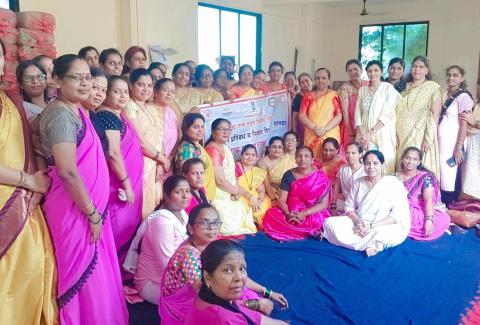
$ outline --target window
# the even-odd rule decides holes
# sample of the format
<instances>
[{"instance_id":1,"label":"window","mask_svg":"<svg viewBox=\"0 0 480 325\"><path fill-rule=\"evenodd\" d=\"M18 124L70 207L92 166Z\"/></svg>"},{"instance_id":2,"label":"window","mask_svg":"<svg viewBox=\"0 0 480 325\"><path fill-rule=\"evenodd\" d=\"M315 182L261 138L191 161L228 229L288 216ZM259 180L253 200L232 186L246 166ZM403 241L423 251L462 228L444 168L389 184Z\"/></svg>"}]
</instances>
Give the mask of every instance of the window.
<instances>
[{"instance_id":1,"label":"window","mask_svg":"<svg viewBox=\"0 0 480 325\"><path fill-rule=\"evenodd\" d=\"M364 67L370 60L379 60L383 63L385 75L388 75L387 67L390 60L395 57L400 57L404 59L407 65L410 64L414 57L418 55L427 55L429 22L413 22L411 23L381 24L377 25L361 25L359 36L360 40L359 45L359 59Z\"/></svg>"},{"instance_id":2,"label":"window","mask_svg":"<svg viewBox=\"0 0 480 325\"><path fill-rule=\"evenodd\" d=\"M198 43L199 63L207 64L214 69L218 67L220 56L234 56L237 65L250 64L253 68L261 67L261 31L262 23L260 14L203 3L199 3L198 10Z\"/></svg>"},{"instance_id":3,"label":"window","mask_svg":"<svg viewBox=\"0 0 480 325\"><path fill-rule=\"evenodd\" d=\"M13 10L14 11L19 11L19 5L18 0L0 0L0 8L9 9Z\"/></svg>"}]
</instances>

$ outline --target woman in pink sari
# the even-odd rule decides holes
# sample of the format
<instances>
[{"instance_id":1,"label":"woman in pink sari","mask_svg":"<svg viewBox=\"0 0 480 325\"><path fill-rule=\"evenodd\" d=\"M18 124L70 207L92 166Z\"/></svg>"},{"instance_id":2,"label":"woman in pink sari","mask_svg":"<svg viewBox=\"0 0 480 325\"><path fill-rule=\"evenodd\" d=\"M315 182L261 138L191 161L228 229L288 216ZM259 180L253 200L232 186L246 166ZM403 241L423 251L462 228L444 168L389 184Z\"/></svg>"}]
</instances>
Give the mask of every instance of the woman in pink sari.
<instances>
[{"instance_id":1,"label":"woman in pink sari","mask_svg":"<svg viewBox=\"0 0 480 325\"><path fill-rule=\"evenodd\" d=\"M304 239L309 236L318 237L322 230L324 220L330 216L328 209L330 205L330 194L331 184L328 178L323 171L316 169L313 165L313 153L311 149L307 147L301 147L297 149L296 158L297 167L290 170L285 173L282 179L280 193L277 207L272 208L267 211L263 220L263 226L266 234L275 239L280 241Z\"/></svg>"},{"instance_id":2,"label":"woman in pink sari","mask_svg":"<svg viewBox=\"0 0 480 325\"><path fill-rule=\"evenodd\" d=\"M110 195L108 208L120 265L124 262L125 256L141 219L143 186L142 180L143 172L143 153L136 134L128 121L122 116L122 112L125 108L129 98L128 84L121 76L111 76L108 81L107 96L103 106L99 108L96 117L105 133L108 141L108 161L110 173Z\"/></svg>"},{"instance_id":3,"label":"woman in pink sari","mask_svg":"<svg viewBox=\"0 0 480 325\"><path fill-rule=\"evenodd\" d=\"M264 297L269 298L279 303L282 309L288 308L288 301L280 294L275 294L277 298L273 298L274 292L255 283L248 277L244 250L238 242L231 240L215 240L204 246L200 257L201 271L201 281L197 281L196 285L199 289L198 298L184 310L189 314L183 314L181 324L203 324L268 325L281 325L287 323L267 317L272 312L273 303ZM264 299L248 289L253 284L263 290ZM200 272L200 266L196 271ZM177 324L170 322L166 324Z\"/></svg>"},{"instance_id":4,"label":"woman in pink sari","mask_svg":"<svg viewBox=\"0 0 480 325\"><path fill-rule=\"evenodd\" d=\"M109 173L100 142L87 114L79 104L89 97L91 86L91 76L88 64L75 55L67 54L56 59L53 75L60 90L58 98L49 104L42 114L40 122L40 135L43 149L49 165L49 175L52 179L52 186L43 206L50 231L54 243L58 270L58 306L60 310L60 324L128 324L128 314L122 290L120 273L107 204L109 196Z\"/></svg>"},{"instance_id":5,"label":"woman in pink sari","mask_svg":"<svg viewBox=\"0 0 480 325\"><path fill-rule=\"evenodd\" d=\"M415 147L408 147L401 156L400 170L396 176L403 182L408 192L408 199L410 208L411 222L411 226L409 235L412 239L425 241L435 239L443 235L448 228L450 223L450 217L445 210L438 207L439 199L439 189L437 181L434 175L430 172L425 170L419 169L423 156L422 151Z\"/></svg>"}]
</instances>

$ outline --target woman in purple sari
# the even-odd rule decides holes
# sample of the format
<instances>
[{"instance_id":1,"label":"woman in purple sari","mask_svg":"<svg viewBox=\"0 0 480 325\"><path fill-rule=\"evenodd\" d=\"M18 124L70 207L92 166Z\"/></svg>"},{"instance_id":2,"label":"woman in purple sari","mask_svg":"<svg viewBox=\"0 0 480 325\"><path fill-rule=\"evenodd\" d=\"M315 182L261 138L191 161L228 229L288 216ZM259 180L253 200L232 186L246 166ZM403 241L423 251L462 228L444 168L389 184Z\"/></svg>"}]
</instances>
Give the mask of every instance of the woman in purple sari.
<instances>
[{"instance_id":1,"label":"woman in purple sari","mask_svg":"<svg viewBox=\"0 0 480 325\"><path fill-rule=\"evenodd\" d=\"M286 172L283 177L280 187L281 189L278 201L278 206L267 210L263 222L263 226L266 234L275 239L280 241L304 239L309 236L318 237L322 230L324 220L330 216L328 209L331 198L330 192L331 186L329 179L321 170L317 170L313 165L313 153L311 149L307 147L302 147L297 149L296 158L297 167Z\"/></svg>"},{"instance_id":2,"label":"woman in purple sari","mask_svg":"<svg viewBox=\"0 0 480 325\"><path fill-rule=\"evenodd\" d=\"M419 167L423 157L423 153L417 147L408 147L401 156L400 170L396 175L404 184L408 192L408 199L410 208L411 220L411 227L409 237L418 240L432 240L441 236L448 229L450 222L450 218L446 211L438 208L439 198L439 189L437 181L434 175L430 172Z\"/></svg>"},{"instance_id":3,"label":"woman in purple sari","mask_svg":"<svg viewBox=\"0 0 480 325\"><path fill-rule=\"evenodd\" d=\"M108 208L120 265L122 265L129 247L137 228L141 221L142 197L143 153L135 132L129 122L122 116L122 112L125 108L129 98L129 91L128 84L121 76L111 76L108 81L107 96L103 106L99 108L96 117L101 127L105 132L108 142L108 161L110 173L110 195L108 203Z\"/></svg>"},{"instance_id":4,"label":"woman in purple sari","mask_svg":"<svg viewBox=\"0 0 480 325\"><path fill-rule=\"evenodd\" d=\"M116 250L112 232L111 223L107 210L107 203L109 196L109 173L100 142L87 113L79 104L90 96L92 77L87 63L75 55L67 54L56 59L53 74L60 91L57 99L50 103L42 114L40 122L40 136L43 150L47 159L52 185L43 206L55 248L58 272L58 296L57 300L60 312L60 323L65 324L128 324L128 314L123 294Z\"/></svg>"}]
</instances>

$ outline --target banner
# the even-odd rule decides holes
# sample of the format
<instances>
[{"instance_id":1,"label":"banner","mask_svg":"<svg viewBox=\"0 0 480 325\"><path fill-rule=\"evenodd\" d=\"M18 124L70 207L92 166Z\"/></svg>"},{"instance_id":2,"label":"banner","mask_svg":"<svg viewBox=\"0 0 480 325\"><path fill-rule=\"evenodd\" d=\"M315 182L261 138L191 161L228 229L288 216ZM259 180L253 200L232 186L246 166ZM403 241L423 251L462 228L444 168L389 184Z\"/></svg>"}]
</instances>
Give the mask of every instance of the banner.
<instances>
[{"instance_id":1,"label":"banner","mask_svg":"<svg viewBox=\"0 0 480 325\"><path fill-rule=\"evenodd\" d=\"M223 118L230 121L232 129L230 140L226 145L231 149L235 159L239 158L242 147L248 144L252 144L256 146L259 156L263 155L266 145L271 137L276 136L282 137L289 130L290 112L289 96L286 90L283 90L265 95L241 99L231 102L223 102L211 105L204 105L200 106L200 112L205 118L205 142L210 136L212 123L218 118Z\"/></svg>"}]
</instances>

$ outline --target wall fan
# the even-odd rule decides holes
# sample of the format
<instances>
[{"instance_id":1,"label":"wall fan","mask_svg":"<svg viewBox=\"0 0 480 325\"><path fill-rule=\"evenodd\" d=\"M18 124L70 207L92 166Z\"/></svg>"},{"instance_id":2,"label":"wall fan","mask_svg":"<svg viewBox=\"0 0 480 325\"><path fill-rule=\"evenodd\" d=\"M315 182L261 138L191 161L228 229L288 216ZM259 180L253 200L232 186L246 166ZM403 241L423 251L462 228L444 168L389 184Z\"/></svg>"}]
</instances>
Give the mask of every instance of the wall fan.
<instances>
[{"instance_id":1,"label":"wall fan","mask_svg":"<svg viewBox=\"0 0 480 325\"><path fill-rule=\"evenodd\" d=\"M365 16L369 14L368 13L366 9L366 1L368 0L363 0L363 9L360 14L361 16Z\"/></svg>"}]
</instances>

